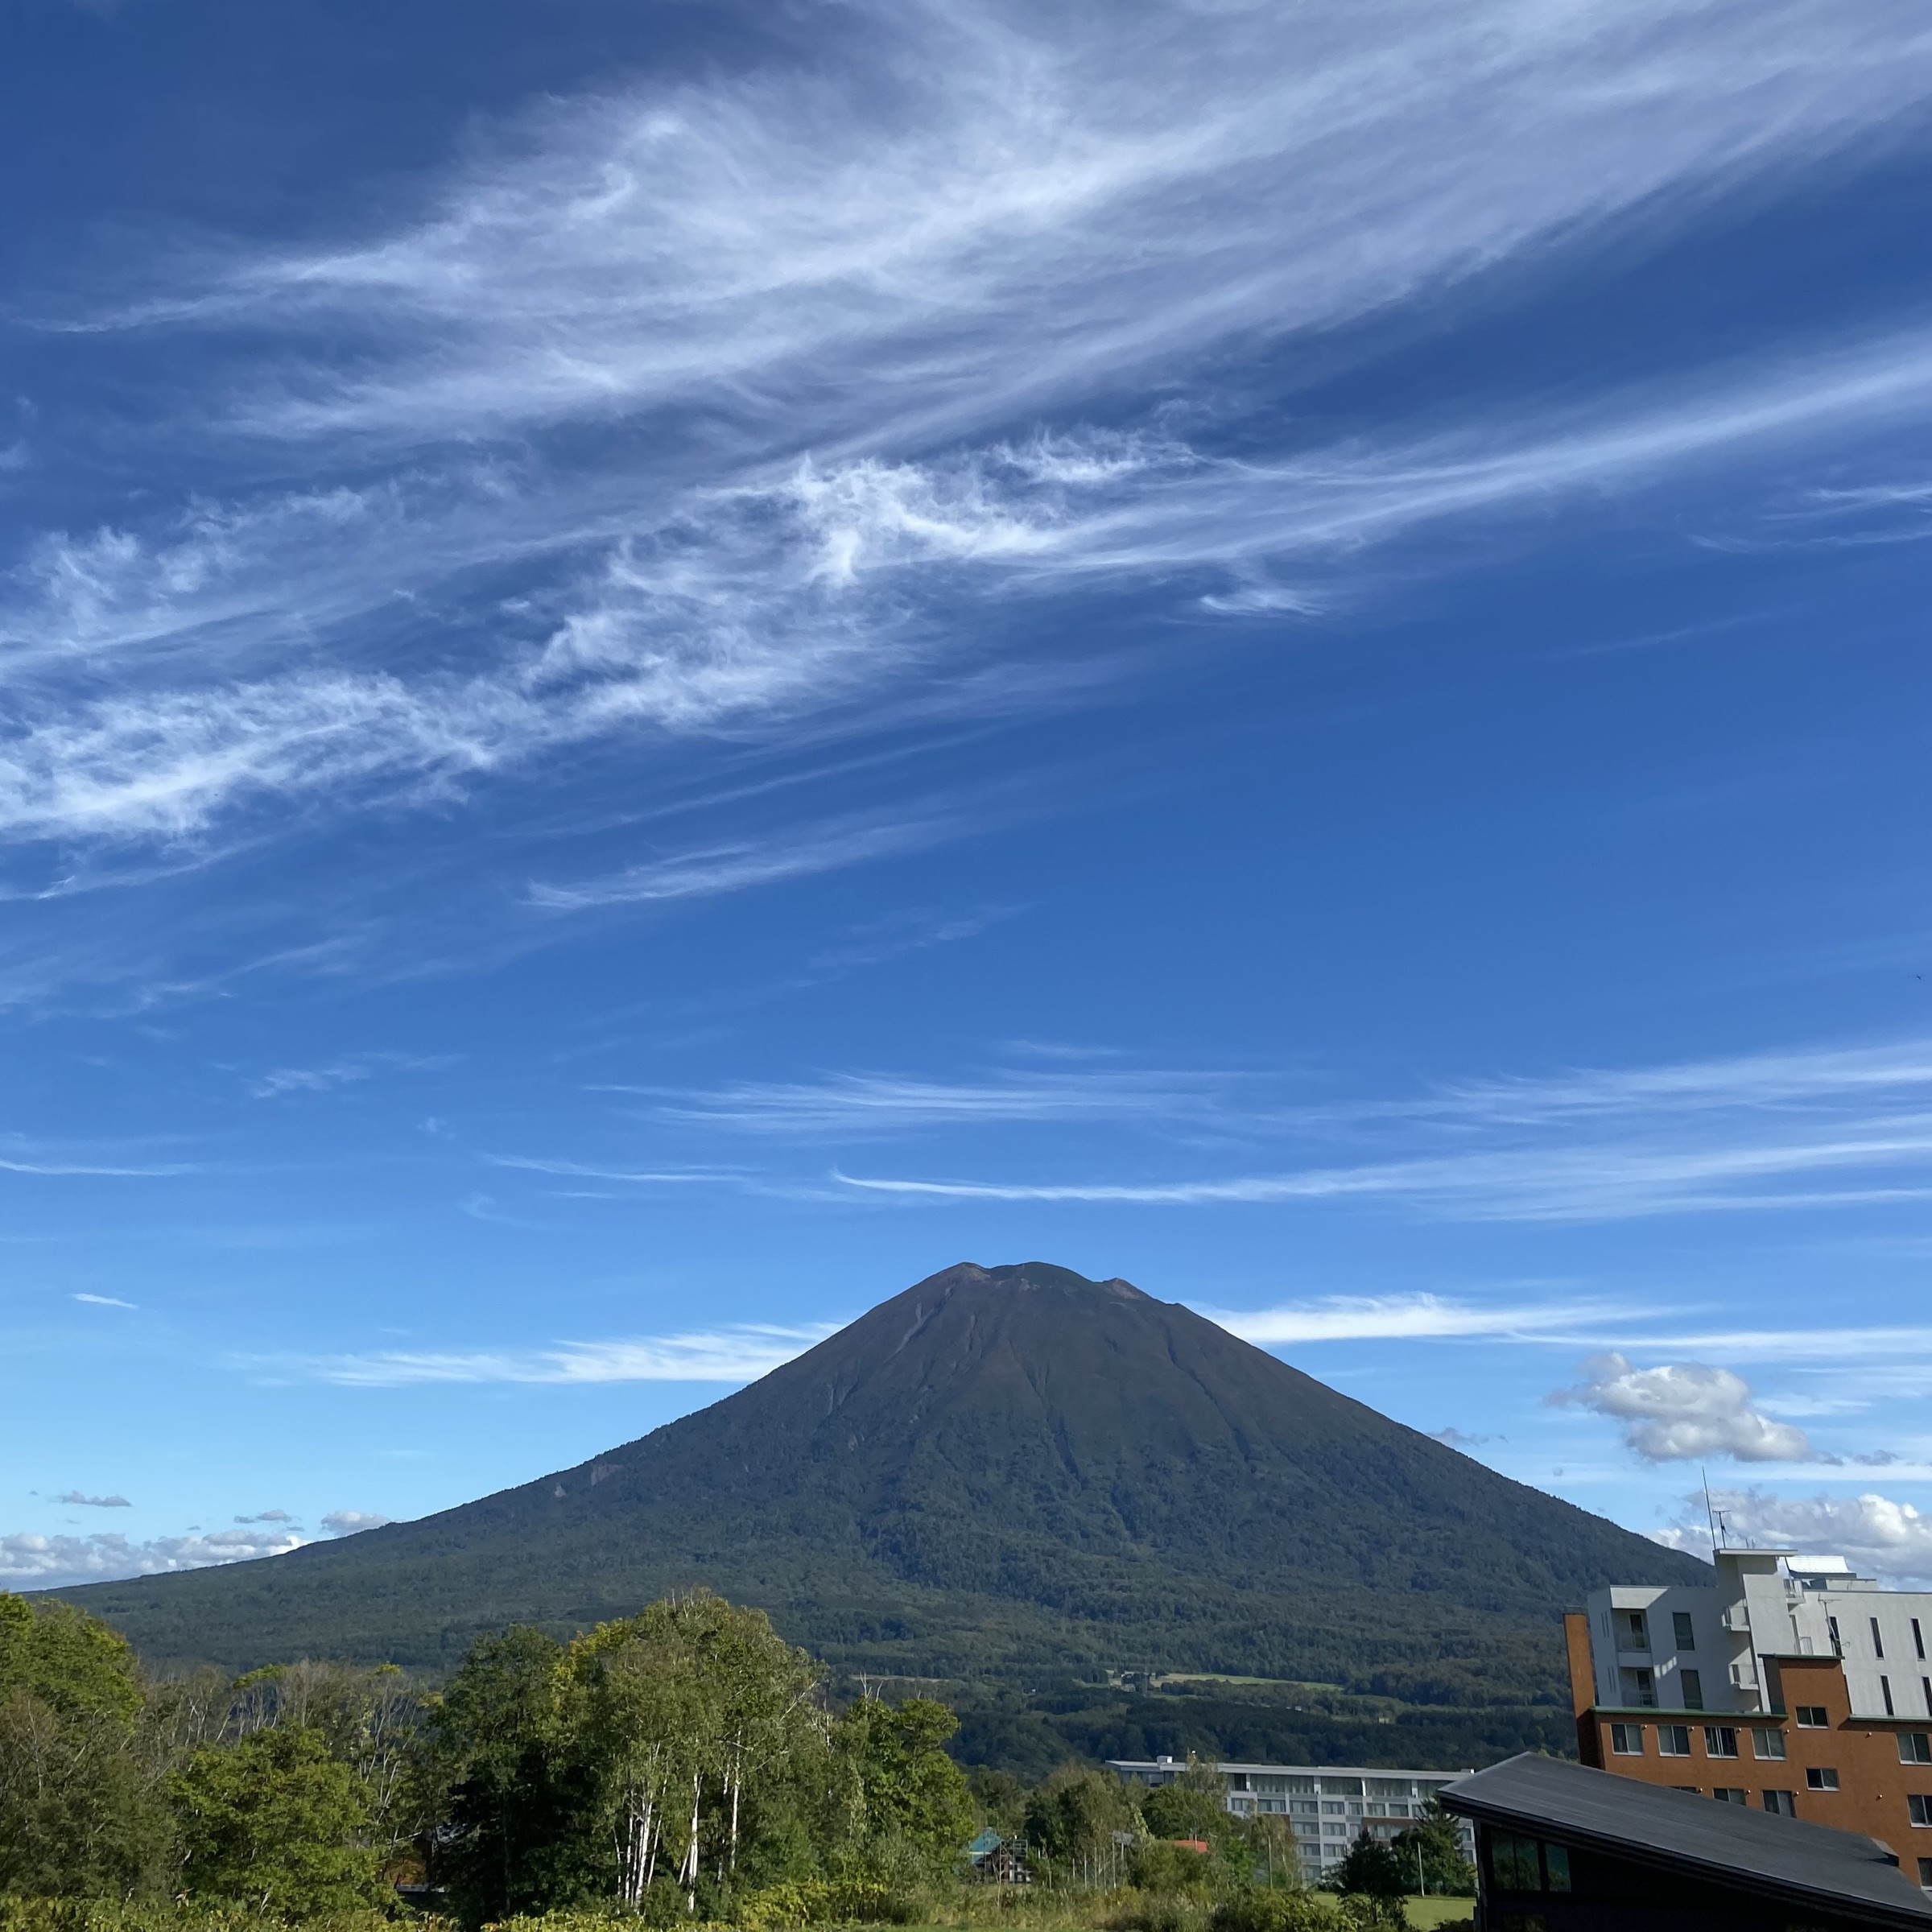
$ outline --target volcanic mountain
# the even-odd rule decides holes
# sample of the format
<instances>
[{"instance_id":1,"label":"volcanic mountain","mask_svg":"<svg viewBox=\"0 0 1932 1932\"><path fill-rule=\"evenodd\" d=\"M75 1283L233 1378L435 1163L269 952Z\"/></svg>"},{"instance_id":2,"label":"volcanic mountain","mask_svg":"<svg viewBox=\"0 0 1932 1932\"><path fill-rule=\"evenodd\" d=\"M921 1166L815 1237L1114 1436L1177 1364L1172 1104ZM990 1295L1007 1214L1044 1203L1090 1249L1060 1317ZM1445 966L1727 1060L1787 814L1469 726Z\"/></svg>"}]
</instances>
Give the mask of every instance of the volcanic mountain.
<instances>
[{"instance_id":1,"label":"volcanic mountain","mask_svg":"<svg viewBox=\"0 0 1932 1932\"><path fill-rule=\"evenodd\" d=\"M698 1584L767 1609L782 1630L844 1669L966 1679L1097 1678L1110 1670L1212 1673L1392 1689L1461 1670L1469 1705L1556 1690L1558 1614L1605 1579L1694 1580L1705 1567L1511 1480L1321 1384L1179 1305L1042 1263L987 1268L963 1263L923 1282L741 1392L585 1463L434 1516L236 1566L62 1592L122 1628L151 1660L211 1660L235 1670L309 1653L449 1669L477 1633L518 1620L568 1633Z\"/></svg>"}]
</instances>

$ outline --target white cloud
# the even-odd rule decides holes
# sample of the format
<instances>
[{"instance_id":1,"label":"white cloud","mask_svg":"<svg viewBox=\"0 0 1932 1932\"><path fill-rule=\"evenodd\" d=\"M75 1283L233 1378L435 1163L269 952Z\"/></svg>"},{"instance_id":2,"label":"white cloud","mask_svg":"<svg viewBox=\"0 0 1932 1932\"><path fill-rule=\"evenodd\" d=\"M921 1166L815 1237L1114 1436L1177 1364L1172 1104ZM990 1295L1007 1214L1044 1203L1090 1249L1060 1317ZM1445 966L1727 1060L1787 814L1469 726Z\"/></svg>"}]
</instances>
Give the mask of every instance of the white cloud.
<instances>
[{"instance_id":1,"label":"white cloud","mask_svg":"<svg viewBox=\"0 0 1932 1932\"><path fill-rule=\"evenodd\" d=\"M300 1546L305 1539L293 1530L237 1529L228 1531L159 1538L137 1542L121 1534L52 1535L27 1533L0 1535L0 1582L15 1588L59 1587L101 1580L170 1573L279 1554Z\"/></svg>"},{"instance_id":2,"label":"white cloud","mask_svg":"<svg viewBox=\"0 0 1932 1932\"><path fill-rule=\"evenodd\" d=\"M342 1537L386 1525L394 1519L378 1513L348 1509L340 1509L327 1513L321 1520L324 1530L332 1537Z\"/></svg>"},{"instance_id":3,"label":"white cloud","mask_svg":"<svg viewBox=\"0 0 1932 1932\"><path fill-rule=\"evenodd\" d=\"M271 1070L250 1084L249 1092L255 1098L274 1098L289 1092L320 1092L368 1079L374 1069L365 1063L349 1062L307 1069L286 1068Z\"/></svg>"},{"instance_id":4,"label":"white cloud","mask_svg":"<svg viewBox=\"0 0 1932 1932\"><path fill-rule=\"evenodd\" d=\"M811 1083L745 1082L709 1091L630 1090L656 1098L655 1113L670 1121L766 1133L795 1136L895 1134L913 1127L985 1123L1102 1121L1199 1122L1228 1117L1227 1094L1240 1077L1218 1072L1084 1071L1003 1075L976 1083L939 1081L888 1075L835 1075Z\"/></svg>"},{"instance_id":5,"label":"white cloud","mask_svg":"<svg viewBox=\"0 0 1932 1932\"><path fill-rule=\"evenodd\" d=\"M1852 15L1815 0L1686 14L1658 0L1561 9L1253 9L1146 8L1131 18L935 3L878 9L861 39L809 68L549 103L450 184L418 218L359 246L243 262L197 290L163 292L127 320L324 328L359 351L246 395L249 427L293 437L419 440L705 402L735 418L797 418L820 446L877 428L878 415L947 433L1047 407L1233 337L1330 326L1443 285L1641 204L1655 225L1704 188L1826 151L1918 98L1913 10L1883 0Z\"/></svg>"},{"instance_id":6,"label":"white cloud","mask_svg":"<svg viewBox=\"0 0 1932 1932\"><path fill-rule=\"evenodd\" d=\"M1559 10L1150 7L1128 19L931 2L886 9L803 67L551 101L424 193L411 217L343 246L149 266L164 282L122 315L80 317L76 340L219 327L228 390L198 395L163 430L171 456L222 473L239 432L286 437L308 488L231 493L204 484L151 520L43 535L6 621L10 734L0 746L0 838L190 847L295 803L452 798L620 735L644 748L875 726L883 702L914 693L933 712L986 701L987 666L1011 658L999 609L1100 584L1157 584L1185 611L1281 617L1322 605L1321 572L1426 525L1648 485L1694 464L1857 438L1925 407L1932 371L1922 347L1885 337L1518 413L1224 457L1160 433L1071 427L1016 443L1013 423L1121 419L1122 398L1207 394L1203 357L1413 302L1641 206L1653 233L1723 184L1802 164L1885 124L1915 90L1913 8L1783 0L1750 10L1594 0ZM945 819L720 841L535 896L559 907L737 891L959 835ZM537 431L594 417L638 431L560 474ZM1071 678L1009 665L1009 702ZM411 640L440 626L464 648L422 653Z\"/></svg>"},{"instance_id":7,"label":"white cloud","mask_svg":"<svg viewBox=\"0 0 1932 1932\"><path fill-rule=\"evenodd\" d=\"M1761 1547L1790 1548L1806 1555L1842 1554L1860 1571L1894 1586L1923 1589L1932 1587L1932 1520L1913 1505L1874 1493L1789 1497L1760 1489L1712 1489L1710 1502L1724 1513L1729 1540L1745 1539ZM1704 1518L1705 1499L1701 1491L1686 1497L1678 1523L1655 1534L1657 1541L1707 1556L1711 1543Z\"/></svg>"},{"instance_id":8,"label":"white cloud","mask_svg":"<svg viewBox=\"0 0 1932 1932\"><path fill-rule=\"evenodd\" d=\"M973 825L964 817L905 817L896 813L883 822L844 821L762 841L738 841L677 855L625 869L621 873L571 885L535 883L529 889L530 903L550 910L572 911L614 904L639 904L711 897L817 874L879 858L911 852L964 836Z\"/></svg>"},{"instance_id":9,"label":"white cloud","mask_svg":"<svg viewBox=\"0 0 1932 1932\"><path fill-rule=\"evenodd\" d=\"M193 1169L185 1163L136 1164L109 1157L34 1144L17 1135L0 1137L0 1172L39 1177L165 1178L189 1174ZM76 1294L72 1299L108 1302L109 1298Z\"/></svg>"},{"instance_id":10,"label":"white cloud","mask_svg":"<svg viewBox=\"0 0 1932 1932\"><path fill-rule=\"evenodd\" d=\"M586 1163L559 1158L506 1155L487 1155L484 1157L493 1166L559 1177L638 1184L705 1183L738 1179L737 1171L731 1169L685 1167L659 1169L639 1169Z\"/></svg>"},{"instance_id":11,"label":"white cloud","mask_svg":"<svg viewBox=\"0 0 1932 1932\"><path fill-rule=\"evenodd\" d=\"M1606 1312L1601 1305L1575 1301L1488 1307L1428 1294L1381 1297L1333 1297L1252 1311L1229 1312L1201 1306L1196 1311L1231 1332L1258 1345L1279 1345L1330 1340L1432 1339L1475 1336L1560 1340Z\"/></svg>"},{"instance_id":12,"label":"white cloud","mask_svg":"<svg viewBox=\"0 0 1932 1932\"><path fill-rule=\"evenodd\" d=\"M120 1298L83 1292L76 1292L71 1294L69 1298L80 1303L130 1310L134 1310L139 1306Z\"/></svg>"},{"instance_id":13,"label":"white cloud","mask_svg":"<svg viewBox=\"0 0 1932 1932\"><path fill-rule=\"evenodd\" d=\"M90 1496L76 1489L60 1494L56 1500L61 1504L109 1508L123 1508L132 1507L128 1500L117 1494L100 1496Z\"/></svg>"},{"instance_id":14,"label":"white cloud","mask_svg":"<svg viewBox=\"0 0 1932 1932\"><path fill-rule=\"evenodd\" d=\"M293 1360L250 1359L242 1365L301 1374L310 1379L347 1386L388 1387L433 1384L502 1383L580 1385L634 1381L707 1381L741 1383L754 1380L796 1356L832 1331L832 1324L801 1327L745 1325L716 1331L601 1341L564 1342L539 1349L458 1352L381 1351Z\"/></svg>"},{"instance_id":15,"label":"white cloud","mask_svg":"<svg viewBox=\"0 0 1932 1932\"><path fill-rule=\"evenodd\" d=\"M1932 1199L1924 1174L1932 1149L1932 1056L1919 1040L1878 1047L1799 1051L1681 1065L1443 1088L1420 1096L1333 1107L1221 1104L1215 1123L1254 1141L1298 1136L1333 1146L1367 1139L1391 1158L1207 1175L1024 1181L835 1173L844 1187L877 1193L942 1199L1180 1206L1385 1199L1439 1218L1465 1220L1591 1221L1666 1214L1859 1206ZM1155 1076L1174 1083L1165 1118L1175 1124L1202 1120L1208 1103L1183 1091L1182 1075ZM800 1124L829 1125L840 1101L832 1088L813 1111L807 1089L795 1104ZM762 1101L767 1119L784 1121L784 1089L768 1089ZM1150 1084L1146 1118L1160 1118L1160 1104ZM719 1117L729 1118L729 1096L719 1098ZM862 1092L844 1110L855 1119Z\"/></svg>"},{"instance_id":16,"label":"white cloud","mask_svg":"<svg viewBox=\"0 0 1932 1932\"><path fill-rule=\"evenodd\" d=\"M320 1093L364 1081L384 1071L431 1071L451 1065L451 1056L415 1056L394 1052L379 1052L310 1067L285 1067L270 1070L251 1082L248 1089L253 1098L272 1099L291 1093Z\"/></svg>"},{"instance_id":17,"label":"white cloud","mask_svg":"<svg viewBox=\"0 0 1932 1932\"><path fill-rule=\"evenodd\" d=\"M1750 1387L1741 1377L1724 1368L1693 1363L1666 1364L1640 1370L1620 1353L1609 1352L1585 1362L1582 1383L1550 1396L1551 1404L1578 1406L1620 1422L1628 1447L1649 1461L1682 1460L1720 1455L1753 1462L1798 1462L1813 1459L1812 1447L1804 1431L1792 1424L1774 1421L1752 1406Z\"/></svg>"}]
</instances>

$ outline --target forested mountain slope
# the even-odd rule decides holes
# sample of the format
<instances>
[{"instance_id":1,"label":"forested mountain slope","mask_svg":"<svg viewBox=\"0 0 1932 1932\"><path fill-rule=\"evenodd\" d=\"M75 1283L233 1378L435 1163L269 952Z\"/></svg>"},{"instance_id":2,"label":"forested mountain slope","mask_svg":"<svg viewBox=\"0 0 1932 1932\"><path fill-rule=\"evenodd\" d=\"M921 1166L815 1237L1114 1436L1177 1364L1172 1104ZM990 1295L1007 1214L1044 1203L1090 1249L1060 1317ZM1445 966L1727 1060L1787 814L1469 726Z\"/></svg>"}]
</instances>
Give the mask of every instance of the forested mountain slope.
<instances>
[{"instance_id":1,"label":"forested mountain slope","mask_svg":"<svg viewBox=\"0 0 1932 1932\"><path fill-rule=\"evenodd\" d=\"M477 1633L516 1619L567 1632L699 1583L770 1611L782 1631L843 1669L956 1679L1103 1682L1108 1670L1188 1670L1338 1685L1423 1703L1477 1707L1562 1697L1558 1614L1604 1579L1694 1580L1705 1567L1492 1471L1341 1394L1191 1312L1129 1286L1035 1264L952 1267L894 1298L756 1385L584 1464L436 1515L262 1562L65 1592L123 1629L150 1659L209 1660L237 1669L306 1653L448 1669Z\"/></svg>"}]
</instances>

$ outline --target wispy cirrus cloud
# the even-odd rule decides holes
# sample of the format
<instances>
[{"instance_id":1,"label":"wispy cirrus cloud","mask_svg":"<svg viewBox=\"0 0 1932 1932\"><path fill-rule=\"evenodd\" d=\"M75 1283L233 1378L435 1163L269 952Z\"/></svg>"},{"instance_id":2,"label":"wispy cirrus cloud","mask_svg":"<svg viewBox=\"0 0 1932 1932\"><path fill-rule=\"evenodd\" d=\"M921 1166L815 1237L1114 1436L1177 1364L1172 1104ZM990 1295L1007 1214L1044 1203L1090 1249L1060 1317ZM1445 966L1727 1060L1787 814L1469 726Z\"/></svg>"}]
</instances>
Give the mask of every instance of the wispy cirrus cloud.
<instances>
[{"instance_id":1,"label":"wispy cirrus cloud","mask_svg":"<svg viewBox=\"0 0 1932 1932\"><path fill-rule=\"evenodd\" d=\"M653 903L712 897L843 869L869 861L915 852L965 836L978 826L964 815L904 815L896 812L871 821L850 818L760 840L739 840L669 856L604 877L571 884L532 883L528 895L532 905L555 911L575 911L610 905Z\"/></svg>"},{"instance_id":2,"label":"wispy cirrus cloud","mask_svg":"<svg viewBox=\"0 0 1932 1932\"><path fill-rule=\"evenodd\" d=\"M835 1075L812 1082L745 1082L704 1091L630 1089L654 1101L653 1113L667 1120L761 1134L857 1138L897 1133L916 1127L1025 1122L1186 1123L1241 1117L1228 1104L1243 1076L1227 1073L1082 1070L1079 1072L1009 1074L981 1081L942 1081L881 1074Z\"/></svg>"},{"instance_id":3,"label":"wispy cirrus cloud","mask_svg":"<svg viewBox=\"0 0 1932 1932\"><path fill-rule=\"evenodd\" d=\"M598 1341L564 1342L541 1348L463 1351L379 1351L301 1358L241 1358L240 1365L279 1377L293 1376L345 1386L387 1387L436 1384L493 1383L573 1385L637 1381L746 1382L756 1379L803 1352L832 1331L832 1323L793 1327L749 1324L719 1331Z\"/></svg>"},{"instance_id":4,"label":"wispy cirrus cloud","mask_svg":"<svg viewBox=\"0 0 1932 1932\"><path fill-rule=\"evenodd\" d=\"M19 1135L0 1136L0 1172L24 1176L131 1179L169 1178L195 1172L192 1164L184 1162L136 1162L94 1149L31 1141ZM75 1296L76 1299L104 1299L97 1297Z\"/></svg>"},{"instance_id":5,"label":"wispy cirrus cloud","mask_svg":"<svg viewBox=\"0 0 1932 1932\"><path fill-rule=\"evenodd\" d=\"M381 1073L394 1071L434 1071L453 1064L451 1055L415 1056L394 1052L378 1052L308 1067L286 1067L270 1069L250 1082L248 1091L256 1099L273 1099L295 1093L323 1093L361 1084Z\"/></svg>"},{"instance_id":6,"label":"wispy cirrus cloud","mask_svg":"<svg viewBox=\"0 0 1932 1932\"><path fill-rule=\"evenodd\" d=\"M266 370L234 405L250 428L306 440L352 436L412 442L664 408L698 394L741 414L803 415L815 444L909 419L955 425L1032 409L1236 336L1329 325L1467 275L1639 204L1666 221L1671 196L1832 149L1918 97L1919 82L1899 56L1918 30L1909 8L1883 4L1851 17L1813 0L1693 15L1652 1L1529 16L1492 5L1451 17L1414 4L1367 16L1335 6L1288 15L1150 7L1108 19L945 3L880 9L831 61L545 104L392 230L349 246L244 258L89 324L107 328L233 324L349 332L361 354L279 381ZM861 402L848 385L863 369L873 394Z\"/></svg>"},{"instance_id":7,"label":"wispy cirrus cloud","mask_svg":"<svg viewBox=\"0 0 1932 1932\"><path fill-rule=\"evenodd\" d=\"M1723 463L1854 441L1926 407L1932 369L1921 346L1893 334L1517 403L1231 454L1184 426L1214 419L1232 347L1383 312L1505 263L1555 263L1579 237L1640 205L1653 233L1725 186L1871 138L1914 93L1911 9L1791 0L1749 10L1588 3L1554 16L1487 5L1472 12L1145 9L1110 20L935 2L879 12L807 64L635 85L541 106L421 190L414 213L340 245L155 258L134 301L47 320L123 357L196 332L221 332L215 383L165 428L169 451L197 470L169 509L40 535L4 620L11 728L0 745L0 840L165 848L177 864L263 827L398 800L451 803L617 740L661 754L817 728L862 733L894 692L967 705L996 663L1024 691L1048 688L987 612L1130 584L1199 617L1274 619L1329 605L1363 552L1451 518L1513 518ZM956 832L825 824L815 839L732 836L532 895L552 908L744 891ZM281 440L315 481L292 491L233 481L262 436ZM549 431L616 423L649 431L550 454ZM1136 407L1153 386L1201 406L1155 425Z\"/></svg>"},{"instance_id":8,"label":"wispy cirrus cloud","mask_svg":"<svg viewBox=\"0 0 1932 1932\"><path fill-rule=\"evenodd\" d=\"M1188 1092L1152 1075L1138 1088L1114 1072L1082 1071L1055 1084L1070 1116L1183 1125L1212 1112L1217 1126L1258 1143L1288 1138L1385 1150L1385 1158L1209 1175L1019 1180L878 1175L834 1170L837 1183L860 1192L935 1199L1197 1206L1384 1200L1439 1217L1476 1220L1591 1220L1668 1214L1842 1207L1932 1199L1932 1059L1921 1040L1852 1049L1821 1048L1653 1067L1445 1085L1419 1096L1330 1106L1232 1100L1229 1085ZM720 1125L781 1125L820 1132L842 1121L853 1139L868 1097L865 1086L836 1084L796 1091L758 1090L737 1105L728 1091L707 1102ZM1016 1082L1005 1116L999 1086L968 1093L993 1118L1018 1117L1027 1088ZM877 1111L913 1104L913 1088L884 1088ZM951 1118L972 1117L963 1100Z\"/></svg>"}]
</instances>

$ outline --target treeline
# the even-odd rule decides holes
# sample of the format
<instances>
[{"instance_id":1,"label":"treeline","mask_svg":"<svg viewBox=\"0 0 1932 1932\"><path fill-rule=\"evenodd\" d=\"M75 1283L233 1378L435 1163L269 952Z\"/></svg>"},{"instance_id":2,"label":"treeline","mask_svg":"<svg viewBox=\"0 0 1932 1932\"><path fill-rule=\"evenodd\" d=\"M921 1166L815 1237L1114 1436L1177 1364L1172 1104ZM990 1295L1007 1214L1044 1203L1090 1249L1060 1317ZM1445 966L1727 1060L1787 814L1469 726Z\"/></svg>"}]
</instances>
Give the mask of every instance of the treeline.
<instances>
[{"instance_id":1,"label":"treeline","mask_svg":"<svg viewBox=\"0 0 1932 1932\"><path fill-rule=\"evenodd\" d=\"M472 1927L568 1911L650 1924L782 1925L933 1917L935 1898L958 1892L972 1835L988 1823L1016 1844L1036 1901L1047 1893L1117 1892L1112 1922L1174 1932L1214 1918L1220 1932L1282 1932L1299 1871L1284 1821L1231 1818L1209 1772L1148 1792L1094 1769L1066 1765L1031 1790L1001 1771L963 1772L946 1751L957 1719L935 1700L862 1698L836 1709L818 1662L778 1637L763 1614L702 1594L664 1600L566 1643L525 1627L479 1640L440 1694L425 1692L397 1670L301 1662L229 1680L215 1672L152 1682L114 1631L67 1604L0 1595L0 1927L105 1925L89 1901L293 1923L425 1906ZM1364 1900L1407 1889L1410 1869L1448 1891L1468 1880L1446 1822L1423 1823L1391 1854L1364 1841L1352 1856L1350 1881Z\"/></svg>"}]
</instances>

